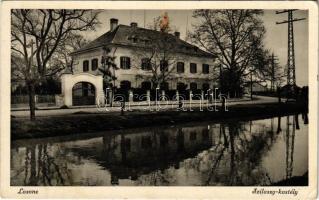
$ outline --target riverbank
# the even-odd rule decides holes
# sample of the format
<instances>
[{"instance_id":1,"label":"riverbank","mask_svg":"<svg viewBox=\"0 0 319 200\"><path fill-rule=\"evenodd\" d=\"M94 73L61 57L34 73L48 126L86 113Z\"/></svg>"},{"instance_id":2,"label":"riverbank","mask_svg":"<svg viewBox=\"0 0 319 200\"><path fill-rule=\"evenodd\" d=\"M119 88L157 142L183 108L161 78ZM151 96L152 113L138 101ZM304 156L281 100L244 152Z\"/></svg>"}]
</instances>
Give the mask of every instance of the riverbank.
<instances>
[{"instance_id":1,"label":"riverbank","mask_svg":"<svg viewBox=\"0 0 319 200\"><path fill-rule=\"evenodd\" d=\"M308 172L307 172L301 176L295 176L288 179L283 180L275 183L271 184L271 186L308 186L309 182L308 184Z\"/></svg>"},{"instance_id":2,"label":"riverbank","mask_svg":"<svg viewBox=\"0 0 319 200\"><path fill-rule=\"evenodd\" d=\"M24 118L11 118L11 136L12 140L28 138L55 137L63 135L78 134L102 131L120 130L130 128L136 128L156 126L181 124L189 122L214 121L229 119L241 119L247 117L265 118L270 117L304 112L303 106L299 104L290 102L292 103L284 103L280 104L276 103L251 104L245 105L234 105L229 107L227 111L220 112L221 108L217 111L209 111L205 108L202 112L198 108L193 111L179 111L175 110L157 111L141 111L125 112L123 117L120 112L112 113L89 113L81 112L63 116L55 116L39 117L34 121Z\"/></svg>"}]
</instances>

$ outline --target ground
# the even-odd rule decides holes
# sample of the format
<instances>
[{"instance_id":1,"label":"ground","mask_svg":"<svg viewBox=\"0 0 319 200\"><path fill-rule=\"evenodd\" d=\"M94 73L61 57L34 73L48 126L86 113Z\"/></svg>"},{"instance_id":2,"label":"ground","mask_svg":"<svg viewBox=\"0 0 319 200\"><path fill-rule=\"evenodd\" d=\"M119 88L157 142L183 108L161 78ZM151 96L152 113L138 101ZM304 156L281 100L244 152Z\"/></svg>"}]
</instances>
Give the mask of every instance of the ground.
<instances>
[{"instance_id":1,"label":"ground","mask_svg":"<svg viewBox=\"0 0 319 200\"><path fill-rule=\"evenodd\" d=\"M130 128L138 128L156 126L181 124L191 122L218 121L218 120L251 118L259 119L303 112L306 112L304 105L295 102L285 103L281 103L275 102L273 98L264 98L256 101L249 101L229 102L227 111L222 110L221 105L217 106L218 111L211 109L204 108L203 110L194 107L192 111L183 112L176 109L153 111L137 109L129 112L127 110L122 116L121 112L111 111L97 111L97 108L85 108L57 110L42 110L38 111L38 115L35 121L30 121L28 117L28 112L24 111L17 111L12 113L11 124L11 136L12 140L26 138L49 137L76 134L91 133L118 130ZM39 111L43 115L39 116Z\"/></svg>"}]
</instances>

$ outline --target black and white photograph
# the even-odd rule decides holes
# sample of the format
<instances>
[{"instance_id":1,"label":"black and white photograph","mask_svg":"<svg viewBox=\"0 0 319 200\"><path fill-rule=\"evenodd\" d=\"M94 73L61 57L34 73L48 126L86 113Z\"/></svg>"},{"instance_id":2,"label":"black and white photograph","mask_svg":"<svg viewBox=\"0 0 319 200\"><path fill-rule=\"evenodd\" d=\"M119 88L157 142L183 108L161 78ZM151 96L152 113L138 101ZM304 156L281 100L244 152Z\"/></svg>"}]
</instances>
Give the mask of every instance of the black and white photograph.
<instances>
[{"instance_id":1,"label":"black and white photograph","mask_svg":"<svg viewBox=\"0 0 319 200\"><path fill-rule=\"evenodd\" d=\"M179 9L177 5L175 9L156 8L148 9L104 9L36 8L32 9L10 8L10 51L10 75L10 118L10 147L10 186L18 186L17 193L32 193L37 186L105 186L110 187L133 186L185 186L217 187L250 186L256 188L248 192L257 195L261 193L267 194L268 186L309 187L309 139L310 135L309 128L313 115L309 115L309 35L309 10L295 8L279 9L245 9ZM296 197L298 190L286 190L285 195Z\"/></svg>"}]
</instances>

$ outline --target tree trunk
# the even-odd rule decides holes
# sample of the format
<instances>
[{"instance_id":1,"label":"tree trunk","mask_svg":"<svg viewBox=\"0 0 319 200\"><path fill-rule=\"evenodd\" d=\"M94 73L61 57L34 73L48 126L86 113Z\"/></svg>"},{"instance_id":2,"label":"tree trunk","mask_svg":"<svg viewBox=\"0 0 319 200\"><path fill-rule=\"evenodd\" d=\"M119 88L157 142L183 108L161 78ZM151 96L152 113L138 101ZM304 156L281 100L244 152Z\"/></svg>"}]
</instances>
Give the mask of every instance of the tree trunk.
<instances>
[{"instance_id":1,"label":"tree trunk","mask_svg":"<svg viewBox=\"0 0 319 200\"><path fill-rule=\"evenodd\" d=\"M115 91L115 86L112 86L111 88L111 92L108 91L108 94L106 94L111 96L109 97L108 98L110 104L110 107L113 107L114 97L115 92L114 89Z\"/></svg>"},{"instance_id":2,"label":"tree trunk","mask_svg":"<svg viewBox=\"0 0 319 200\"><path fill-rule=\"evenodd\" d=\"M281 116L279 116L278 119L277 130L277 134L278 134L282 131L281 126Z\"/></svg>"},{"instance_id":3,"label":"tree trunk","mask_svg":"<svg viewBox=\"0 0 319 200\"><path fill-rule=\"evenodd\" d=\"M34 83L28 83L28 88L29 102L30 114L30 118L32 121L35 120L35 88Z\"/></svg>"},{"instance_id":4,"label":"tree trunk","mask_svg":"<svg viewBox=\"0 0 319 200\"><path fill-rule=\"evenodd\" d=\"M281 88L279 87L277 87L278 103L280 104L281 102Z\"/></svg>"},{"instance_id":5,"label":"tree trunk","mask_svg":"<svg viewBox=\"0 0 319 200\"><path fill-rule=\"evenodd\" d=\"M155 88L155 106L157 106L158 98L158 92L157 87L158 89L159 83L158 82L154 82L153 85L154 90Z\"/></svg>"},{"instance_id":6,"label":"tree trunk","mask_svg":"<svg viewBox=\"0 0 319 200\"><path fill-rule=\"evenodd\" d=\"M250 97L252 101L253 99L253 86L252 77L252 73L250 79L251 79L250 82L251 80L250 87Z\"/></svg>"}]
</instances>

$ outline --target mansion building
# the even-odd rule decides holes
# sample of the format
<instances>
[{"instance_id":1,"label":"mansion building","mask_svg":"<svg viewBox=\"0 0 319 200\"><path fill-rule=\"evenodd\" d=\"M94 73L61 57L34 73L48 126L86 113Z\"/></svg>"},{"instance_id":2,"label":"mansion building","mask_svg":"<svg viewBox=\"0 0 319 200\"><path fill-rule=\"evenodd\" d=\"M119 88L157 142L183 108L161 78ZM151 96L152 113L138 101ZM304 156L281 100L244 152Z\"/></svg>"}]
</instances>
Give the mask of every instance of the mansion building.
<instances>
[{"instance_id":1,"label":"mansion building","mask_svg":"<svg viewBox=\"0 0 319 200\"><path fill-rule=\"evenodd\" d=\"M191 91L212 89L215 85L213 79L215 74L213 68L215 59L213 55L198 48L180 39L180 32L175 32L174 34L164 33L159 31L138 27L137 23L131 23L130 26L119 24L117 19L112 18L110 21L110 30L83 47L71 53L73 60L72 72L67 69L61 77L62 87L62 93L64 100L64 104L68 106L72 105L91 104L82 99L80 98L84 96L91 97L91 103L95 100L97 96L103 96L103 74L101 70L103 63L102 59L105 54L105 48L109 49L109 54L114 56L114 63L117 69L112 71L113 75L116 79L114 80L115 88L119 88L127 90L134 88L138 88L146 90L156 89L152 80L155 72L150 65L147 61L151 58L142 57L151 51L148 47L154 44L153 38L159 38L160 41L162 37L168 38L169 45L173 48L174 60L171 64L165 63L165 60L158 60L161 68L155 69L160 71L165 70L170 72L166 79L157 86L161 90L187 90ZM77 103L75 99L78 99Z\"/></svg>"}]
</instances>

